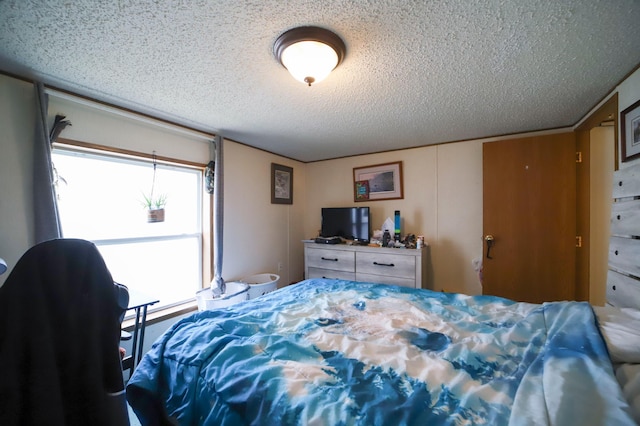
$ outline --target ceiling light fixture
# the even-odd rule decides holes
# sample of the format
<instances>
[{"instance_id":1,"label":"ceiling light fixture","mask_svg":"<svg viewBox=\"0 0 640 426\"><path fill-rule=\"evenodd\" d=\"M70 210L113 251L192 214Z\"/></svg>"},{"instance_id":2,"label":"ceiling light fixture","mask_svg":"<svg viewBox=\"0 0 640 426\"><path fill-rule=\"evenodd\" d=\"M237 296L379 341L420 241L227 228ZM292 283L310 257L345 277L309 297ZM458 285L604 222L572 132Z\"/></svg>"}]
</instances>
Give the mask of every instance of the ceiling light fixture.
<instances>
[{"instance_id":1,"label":"ceiling light fixture","mask_svg":"<svg viewBox=\"0 0 640 426\"><path fill-rule=\"evenodd\" d=\"M310 86L323 80L341 63L346 53L346 47L341 38L331 31L318 27L306 26L292 29L285 32L278 37L274 45L274 53L279 62L291 73L294 78Z\"/></svg>"}]
</instances>

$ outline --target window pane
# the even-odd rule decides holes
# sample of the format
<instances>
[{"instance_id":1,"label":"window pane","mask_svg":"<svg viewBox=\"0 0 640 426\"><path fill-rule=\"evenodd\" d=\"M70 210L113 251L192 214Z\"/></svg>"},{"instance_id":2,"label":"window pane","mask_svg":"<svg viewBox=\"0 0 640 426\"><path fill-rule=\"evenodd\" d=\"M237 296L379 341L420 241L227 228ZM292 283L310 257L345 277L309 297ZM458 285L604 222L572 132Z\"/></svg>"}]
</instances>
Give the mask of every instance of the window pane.
<instances>
[{"instance_id":1,"label":"window pane","mask_svg":"<svg viewBox=\"0 0 640 426\"><path fill-rule=\"evenodd\" d=\"M185 239L135 243L131 244L97 245L115 281L121 283L134 290L159 299L161 304L166 305L169 301L178 302L194 298L197 287L193 285L200 282L200 264L199 260L200 242L199 237L190 237Z\"/></svg>"},{"instance_id":2,"label":"window pane","mask_svg":"<svg viewBox=\"0 0 640 426\"><path fill-rule=\"evenodd\" d=\"M147 223L147 211L143 205L144 195L150 193L153 180L153 165L150 163L106 157L98 157L92 154L56 150L52 157L59 177L58 184L59 207L64 236L71 238L76 237L91 240L156 236L163 235L190 234L200 232L199 214L200 210L199 193L200 189L201 171L158 164L156 170L154 194L166 194L165 222Z\"/></svg>"}]
</instances>

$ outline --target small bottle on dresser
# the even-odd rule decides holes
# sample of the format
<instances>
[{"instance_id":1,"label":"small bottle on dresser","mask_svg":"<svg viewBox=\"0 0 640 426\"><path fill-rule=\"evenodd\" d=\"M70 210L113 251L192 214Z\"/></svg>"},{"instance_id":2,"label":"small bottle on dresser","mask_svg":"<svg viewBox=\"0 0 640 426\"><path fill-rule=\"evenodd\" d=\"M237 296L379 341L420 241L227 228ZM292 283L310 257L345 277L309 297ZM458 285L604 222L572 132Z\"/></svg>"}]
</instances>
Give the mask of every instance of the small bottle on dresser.
<instances>
[{"instance_id":1,"label":"small bottle on dresser","mask_svg":"<svg viewBox=\"0 0 640 426\"><path fill-rule=\"evenodd\" d=\"M384 234L383 232L382 245L383 247L387 247L391 239L391 237L389 231L385 229Z\"/></svg>"}]
</instances>

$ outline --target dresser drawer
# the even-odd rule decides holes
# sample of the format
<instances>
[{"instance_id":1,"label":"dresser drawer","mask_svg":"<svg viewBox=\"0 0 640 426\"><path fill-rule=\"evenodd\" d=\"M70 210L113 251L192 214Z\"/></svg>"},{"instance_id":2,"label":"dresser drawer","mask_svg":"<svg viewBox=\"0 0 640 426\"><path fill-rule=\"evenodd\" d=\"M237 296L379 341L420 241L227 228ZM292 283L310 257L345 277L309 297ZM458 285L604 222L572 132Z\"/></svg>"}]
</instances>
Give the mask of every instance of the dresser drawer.
<instances>
[{"instance_id":1,"label":"dresser drawer","mask_svg":"<svg viewBox=\"0 0 640 426\"><path fill-rule=\"evenodd\" d=\"M632 307L637 308L637 304L640 299L640 283L636 280L630 277L623 275L609 269L607 276L606 299L608 304L620 308L628 308Z\"/></svg>"},{"instance_id":2,"label":"dresser drawer","mask_svg":"<svg viewBox=\"0 0 640 426\"><path fill-rule=\"evenodd\" d=\"M356 280L356 274L353 272L349 272L318 268L308 267L308 275L307 279L316 278L347 280L351 281Z\"/></svg>"},{"instance_id":3,"label":"dresser drawer","mask_svg":"<svg viewBox=\"0 0 640 426\"><path fill-rule=\"evenodd\" d=\"M415 281L416 273L416 257L414 256L397 254L364 252L358 252L356 255L356 268L358 273L378 275L393 277L407 278Z\"/></svg>"},{"instance_id":4,"label":"dresser drawer","mask_svg":"<svg viewBox=\"0 0 640 426\"><path fill-rule=\"evenodd\" d=\"M416 286L416 282L414 279L397 277L396 276L380 275L357 273L356 276L356 281L365 282L397 285L406 287L415 288Z\"/></svg>"},{"instance_id":5,"label":"dresser drawer","mask_svg":"<svg viewBox=\"0 0 640 426\"><path fill-rule=\"evenodd\" d=\"M320 245L310 241L305 241L305 278L309 279L318 278L337 279L389 284L417 288L428 288L425 281L427 261L425 249L402 249L380 248L345 245Z\"/></svg>"},{"instance_id":6,"label":"dresser drawer","mask_svg":"<svg viewBox=\"0 0 640 426\"><path fill-rule=\"evenodd\" d=\"M315 268L335 270L336 271L355 272L355 252L342 250L328 249L314 249L306 249L306 260L308 268Z\"/></svg>"}]
</instances>

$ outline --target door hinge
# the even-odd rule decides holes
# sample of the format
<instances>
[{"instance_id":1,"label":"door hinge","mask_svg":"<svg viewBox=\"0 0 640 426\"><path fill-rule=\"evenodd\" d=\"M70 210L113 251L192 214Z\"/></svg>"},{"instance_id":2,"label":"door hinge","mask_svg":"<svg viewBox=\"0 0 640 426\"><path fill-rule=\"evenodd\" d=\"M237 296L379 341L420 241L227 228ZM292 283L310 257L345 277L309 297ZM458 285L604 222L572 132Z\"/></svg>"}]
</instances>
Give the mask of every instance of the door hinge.
<instances>
[{"instance_id":1,"label":"door hinge","mask_svg":"<svg viewBox=\"0 0 640 426\"><path fill-rule=\"evenodd\" d=\"M576 246L577 248L581 248L582 246L582 236L576 236Z\"/></svg>"},{"instance_id":2,"label":"door hinge","mask_svg":"<svg viewBox=\"0 0 640 426\"><path fill-rule=\"evenodd\" d=\"M577 151L576 154L576 163L582 163L582 153L581 151Z\"/></svg>"}]
</instances>

